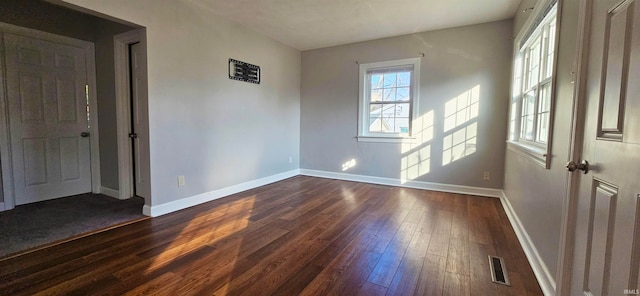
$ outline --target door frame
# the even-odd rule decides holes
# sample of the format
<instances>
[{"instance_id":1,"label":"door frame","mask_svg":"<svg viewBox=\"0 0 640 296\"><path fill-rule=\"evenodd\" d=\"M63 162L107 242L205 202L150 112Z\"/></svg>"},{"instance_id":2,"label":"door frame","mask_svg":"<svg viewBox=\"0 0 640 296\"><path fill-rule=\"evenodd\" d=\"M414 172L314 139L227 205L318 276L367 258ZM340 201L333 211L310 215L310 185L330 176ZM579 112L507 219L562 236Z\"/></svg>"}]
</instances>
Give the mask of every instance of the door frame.
<instances>
[{"instance_id":1,"label":"door frame","mask_svg":"<svg viewBox=\"0 0 640 296\"><path fill-rule=\"evenodd\" d=\"M118 152L119 199L127 199L135 195L134 189L132 148L129 136L131 125L131 100L130 69L129 60L130 62L129 45L139 42L143 48L144 58L146 59L147 48L145 28L140 28L114 36L115 75L116 97L117 144ZM141 147L143 157L149 157L149 147ZM142 103L148 105L148 97L144 97ZM147 182L146 192L151 192L149 182ZM150 205L150 200L146 200L145 203ZM142 87L147 87L146 83ZM148 114L146 120L148 123Z\"/></svg>"},{"instance_id":2,"label":"door frame","mask_svg":"<svg viewBox=\"0 0 640 296\"><path fill-rule=\"evenodd\" d=\"M1 34L8 33L25 36L31 38L35 38L47 41L60 43L84 49L87 60L87 83L89 86L89 108L94 111L91 115L92 120L89 131L90 132L91 182L92 193L99 193L101 189L99 141L98 116L96 82L95 53L95 45L91 42L37 30L0 22L0 56L0 79L0 114L4 115L0 121L0 158L2 174L2 186L4 198L4 209L0 208L0 210L9 210L15 208L15 199L14 182L10 136L7 89L5 84L6 78L6 67L4 63L4 40L1 36Z\"/></svg>"},{"instance_id":3,"label":"door frame","mask_svg":"<svg viewBox=\"0 0 640 296\"><path fill-rule=\"evenodd\" d=\"M574 92L571 117L570 145L568 153L568 161L579 162L582 158L584 140L586 109L588 71L589 65L589 46L591 38L592 11L593 7L592 1L580 1L578 16L578 27L574 66ZM567 171L568 175L563 205L561 233L556 278L556 296L569 295L573 273L573 257L575 248L577 211L580 187L580 171L572 173Z\"/></svg>"}]
</instances>

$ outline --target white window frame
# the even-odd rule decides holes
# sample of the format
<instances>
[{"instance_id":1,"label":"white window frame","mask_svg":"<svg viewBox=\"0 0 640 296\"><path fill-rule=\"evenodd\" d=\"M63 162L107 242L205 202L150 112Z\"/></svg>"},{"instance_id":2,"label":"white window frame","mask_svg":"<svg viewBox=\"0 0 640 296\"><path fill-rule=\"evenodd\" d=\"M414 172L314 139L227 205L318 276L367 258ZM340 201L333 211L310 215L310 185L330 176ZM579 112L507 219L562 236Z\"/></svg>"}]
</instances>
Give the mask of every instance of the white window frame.
<instances>
[{"instance_id":1,"label":"white window frame","mask_svg":"<svg viewBox=\"0 0 640 296\"><path fill-rule=\"evenodd\" d=\"M419 92L420 70L420 58L411 58L409 59L404 59L370 63L364 63L359 65L359 102L358 125L358 141L377 142L410 142L414 140L412 133L412 124L418 113ZM410 92L410 99L409 103L410 107L409 116L409 133L381 133L369 132L370 98L370 82L367 78L369 72L382 69L403 67L404 66L409 66L413 68L411 77Z\"/></svg>"},{"instance_id":2,"label":"white window frame","mask_svg":"<svg viewBox=\"0 0 640 296\"><path fill-rule=\"evenodd\" d=\"M559 36L559 3L554 3L556 7L543 16L544 11L553 1L544 1L545 5L539 5L518 36L514 45L514 50L511 97L510 104L508 148L524 155L545 168L550 169L551 142L553 133L553 120L555 96L556 64L558 54ZM529 139L522 137L523 105L524 97L527 92L534 92L533 117L533 136ZM541 47L538 68L539 78L534 79L535 83L527 88L528 74L529 51L539 37ZM541 91L544 87L548 87L549 93L549 107L547 123L547 138L539 139L539 126L542 113L540 109ZM547 36L552 33L549 26L555 18L554 44L552 48L553 52L553 59L550 65L547 56L549 49ZM545 73L550 70L551 76L544 78ZM524 34L533 31L528 37ZM535 22L542 17L541 22Z\"/></svg>"}]
</instances>

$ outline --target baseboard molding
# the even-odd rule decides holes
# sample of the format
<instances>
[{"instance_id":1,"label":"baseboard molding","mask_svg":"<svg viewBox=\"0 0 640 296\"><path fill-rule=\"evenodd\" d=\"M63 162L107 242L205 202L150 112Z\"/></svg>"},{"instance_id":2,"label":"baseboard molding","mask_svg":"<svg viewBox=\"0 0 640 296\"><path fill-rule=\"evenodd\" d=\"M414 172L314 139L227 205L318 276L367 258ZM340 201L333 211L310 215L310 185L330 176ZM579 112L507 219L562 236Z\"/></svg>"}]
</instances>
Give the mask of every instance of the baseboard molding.
<instances>
[{"instance_id":1,"label":"baseboard molding","mask_svg":"<svg viewBox=\"0 0 640 296\"><path fill-rule=\"evenodd\" d=\"M300 174L302 175L326 178L375 184L394 186L401 187L421 189L435 191L463 194L500 198L502 195L502 190L496 189L446 184L417 181L409 181L403 182L402 180L398 179L360 175L340 173L324 171L304 169L300 169Z\"/></svg>"},{"instance_id":2,"label":"baseboard molding","mask_svg":"<svg viewBox=\"0 0 640 296\"><path fill-rule=\"evenodd\" d=\"M155 217L170 213L210 201L234 194L244 191L276 182L299 175L300 171L297 169L250 181L216 190L204 193L170 202L154 206L144 205L143 210L143 214L148 216Z\"/></svg>"},{"instance_id":3,"label":"baseboard molding","mask_svg":"<svg viewBox=\"0 0 640 296\"><path fill-rule=\"evenodd\" d=\"M100 193L104 195L118 199L120 199L119 192L120 191L116 190L106 187L102 186L100 188Z\"/></svg>"},{"instance_id":4,"label":"baseboard molding","mask_svg":"<svg viewBox=\"0 0 640 296\"><path fill-rule=\"evenodd\" d=\"M531 266L545 296L551 296L556 294L556 285L554 277L550 272L548 268L540 256L534 244L511 205L507 196L502 192L500 200L520 243Z\"/></svg>"},{"instance_id":5,"label":"baseboard molding","mask_svg":"<svg viewBox=\"0 0 640 296\"><path fill-rule=\"evenodd\" d=\"M0 212L3 211L5 211L5 206L4 202L0 202Z\"/></svg>"}]
</instances>

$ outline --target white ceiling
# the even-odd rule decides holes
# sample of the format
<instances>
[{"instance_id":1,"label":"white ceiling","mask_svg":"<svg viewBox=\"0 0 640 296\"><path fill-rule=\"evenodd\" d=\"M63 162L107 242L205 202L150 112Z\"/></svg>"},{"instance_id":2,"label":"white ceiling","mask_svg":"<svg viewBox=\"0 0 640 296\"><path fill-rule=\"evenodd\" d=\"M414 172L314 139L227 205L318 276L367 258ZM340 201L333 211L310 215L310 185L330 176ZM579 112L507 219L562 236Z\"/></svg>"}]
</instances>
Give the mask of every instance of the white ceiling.
<instances>
[{"instance_id":1,"label":"white ceiling","mask_svg":"<svg viewBox=\"0 0 640 296\"><path fill-rule=\"evenodd\" d=\"M513 18L521 0L186 0L218 15L242 24L249 28L264 34L286 44L301 50L313 49L418 32L476 24Z\"/></svg>"}]
</instances>

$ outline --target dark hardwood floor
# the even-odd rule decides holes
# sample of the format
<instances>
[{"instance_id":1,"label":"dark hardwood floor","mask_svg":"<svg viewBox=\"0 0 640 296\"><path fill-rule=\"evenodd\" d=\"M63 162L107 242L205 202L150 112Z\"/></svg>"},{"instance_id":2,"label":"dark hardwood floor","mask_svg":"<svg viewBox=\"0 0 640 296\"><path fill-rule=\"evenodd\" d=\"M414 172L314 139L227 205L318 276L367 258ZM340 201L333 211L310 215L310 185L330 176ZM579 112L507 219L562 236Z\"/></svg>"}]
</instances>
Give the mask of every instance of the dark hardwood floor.
<instances>
[{"instance_id":1,"label":"dark hardwood floor","mask_svg":"<svg viewBox=\"0 0 640 296\"><path fill-rule=\"evenodd\" d=\"M0 262L0 295L8 295L270 295L543 295L498 199L383 186L301 176L286 180L156 218L146 220L50 247ZM492 283L487 258L489 254L504 257L512 287Z\"/></svg>"}]
</instances>

